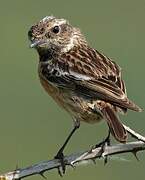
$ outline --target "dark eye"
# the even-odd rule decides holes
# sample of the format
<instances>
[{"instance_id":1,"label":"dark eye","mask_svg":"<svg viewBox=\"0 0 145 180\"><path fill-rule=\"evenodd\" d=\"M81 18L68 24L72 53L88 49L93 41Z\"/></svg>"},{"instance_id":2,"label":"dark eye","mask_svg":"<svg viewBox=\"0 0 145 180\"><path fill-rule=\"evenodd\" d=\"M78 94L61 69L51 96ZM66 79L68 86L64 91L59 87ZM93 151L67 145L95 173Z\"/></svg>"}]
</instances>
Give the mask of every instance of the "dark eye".
<instances>
[{"instance_id":1,"label":"dark eye","mask_svg":"<svg viewBox=\"0 0 145 180\"><path fill-rule=\"evenodd\" d=\"M55 26L52 28L52 32L56 34L59 33L60 29L60 27L59 26Z\"/></svg>"}]
</instances>

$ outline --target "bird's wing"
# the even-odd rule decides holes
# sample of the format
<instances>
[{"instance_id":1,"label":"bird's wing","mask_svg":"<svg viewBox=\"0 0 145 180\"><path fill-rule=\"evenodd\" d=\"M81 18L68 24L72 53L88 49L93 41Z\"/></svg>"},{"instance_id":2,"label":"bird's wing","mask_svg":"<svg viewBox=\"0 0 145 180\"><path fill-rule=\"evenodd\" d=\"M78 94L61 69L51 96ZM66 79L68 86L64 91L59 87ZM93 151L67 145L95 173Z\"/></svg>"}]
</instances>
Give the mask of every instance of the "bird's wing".
<instances>
[{"instance_id":1,"label":"bird's wing","mask_svg":"<svg viewBox=\"0 0 145 180\"><path fill-rule=\"evenodd\" d=\"M141 109L128 99L126 94L125 85L121 77L121 70L119 66L108 58L97 51L88 47L85 47L84 50L80 49L65 54L60 57L60 59L56 60L53 69L54 72L49 77L49 81L62 88L69 88L77 94L81 96L81 95L87 98L98 99L103 100L117 106L124 108L128 108L137 111L141 111Z\"/></svg>"}]
</instances>

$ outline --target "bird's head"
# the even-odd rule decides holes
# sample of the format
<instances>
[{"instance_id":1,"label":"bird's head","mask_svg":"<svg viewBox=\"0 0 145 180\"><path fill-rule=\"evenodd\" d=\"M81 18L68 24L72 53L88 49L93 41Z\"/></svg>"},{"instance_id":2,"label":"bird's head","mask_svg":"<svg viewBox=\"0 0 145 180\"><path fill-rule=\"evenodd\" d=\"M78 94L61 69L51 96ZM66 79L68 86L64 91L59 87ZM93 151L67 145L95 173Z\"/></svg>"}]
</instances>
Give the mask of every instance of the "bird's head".
<instances>
[{"instance_id":1,"label":"bird's head","mask_svg":"<svg viewBox=\"0 0 145 180\"><path fill-rule=\"evenodd\" d=\"M39 51L44 51L51 50L55 51L59 53L63 52L63 53L67 52L73 48L75 46L79 45L79 43L84 42L85 42L85 40L79 29L74 27L70 25L68 21L64 19L58 19L52 16L46 16L46 17L42 19L42 20L31 27L28 33L29 41L30 39L31 43L30 47L35 48Z\"/></svg>"}]
</instances>

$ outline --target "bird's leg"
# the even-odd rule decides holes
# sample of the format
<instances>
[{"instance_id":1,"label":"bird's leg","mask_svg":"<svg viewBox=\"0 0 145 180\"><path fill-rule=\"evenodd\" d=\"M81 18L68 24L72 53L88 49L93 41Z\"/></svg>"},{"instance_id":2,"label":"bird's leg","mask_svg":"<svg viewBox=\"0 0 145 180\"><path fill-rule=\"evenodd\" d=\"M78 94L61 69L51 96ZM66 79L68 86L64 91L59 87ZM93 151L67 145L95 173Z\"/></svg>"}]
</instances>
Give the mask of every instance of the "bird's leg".
<instances>
[{"instance_id":1,"label":"bird's leg","mask_svg":"<svg viewBox=\"0 0 145 180\"><path fill-rule=\"evenodd\" d=\"M103 148L105 144L110 145L110 132L111 134L110 128L109 128L107 137L102 141L99 143L95 145L95 149L96 148L101 146Z\"/></svg>"},{"instance_id":2,"label":"bird's leg","mask_svg":"<svg viewBox=\"0 0 145 180\"><path fill-rule=\"evenodd\" d=\"M101 147L100 152L100 156L101 158L104 151L104 149L107 143L108 147L110 144L110 132L111 134L110 128L109 128L107 137L102 141L101 142L96 144L96 145L92 147L90 151L88 151L88 153L92 152L92 150L96 148ZM106 156L104 160L104 164L106 164L108 159L107 156Z\"/></svg>"},{"instance_id":3,"label":"bird's leg","mask_svg":"<svg viewBox=\"0 0 145 180\"><path fill-rule=\"evenodd\" d=\"M64 155L63 152L66 146L74 133L80 126L80 122L79 121L75 119L74 122L74 127L66 139L64 143L57 153L55 157L53 158L58 159L59 159L61 163L62 170L62 174L59 167L58 170L59 173L61 177L63 172L64 175L65 171L66 167L65 169Z\"/></svg>"}]
</instances>

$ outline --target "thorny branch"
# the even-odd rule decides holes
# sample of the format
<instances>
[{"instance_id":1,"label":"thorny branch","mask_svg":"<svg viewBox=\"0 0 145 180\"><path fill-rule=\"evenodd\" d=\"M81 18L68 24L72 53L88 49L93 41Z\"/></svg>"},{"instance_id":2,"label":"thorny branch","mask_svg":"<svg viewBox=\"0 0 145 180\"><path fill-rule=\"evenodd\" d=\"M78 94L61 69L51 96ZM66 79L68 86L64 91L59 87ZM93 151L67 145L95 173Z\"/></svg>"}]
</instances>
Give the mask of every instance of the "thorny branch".
<instances>
[{"instance_id":1,"label":"thorny branch","mask_svg":"<svg viewBox=\"0 0 145 180\"><path fill-rule=\"evenodd\" d=\"M125 144L109 145L106 144L104 148L102 153L102 147L98 147L94 149L87 151L77 153L66 156L65 157L64 161L65 161L66 166L70 166L69 165L73 167L80 164L85 161L87 162L91 159L94 163L96 158L104 158L106 161L108 156L112 156L116 154L126 153L128 152L132 152L135 156L136 158L136 154L138 151L145 150L145 138L128 127L124 125L124 126L128 133L132 135L132 137L136 138L138 141L133 142L129 142ZM51 159L53 160L44 161L25 168L17 169L13 171L0 175L0 180L12 180L21 179L25 177L34 175L38 174L44 177L45 179L44 172L53 169L58 168L62 165L61 164L58 159Z\"/></svg>"}]
</instances>

